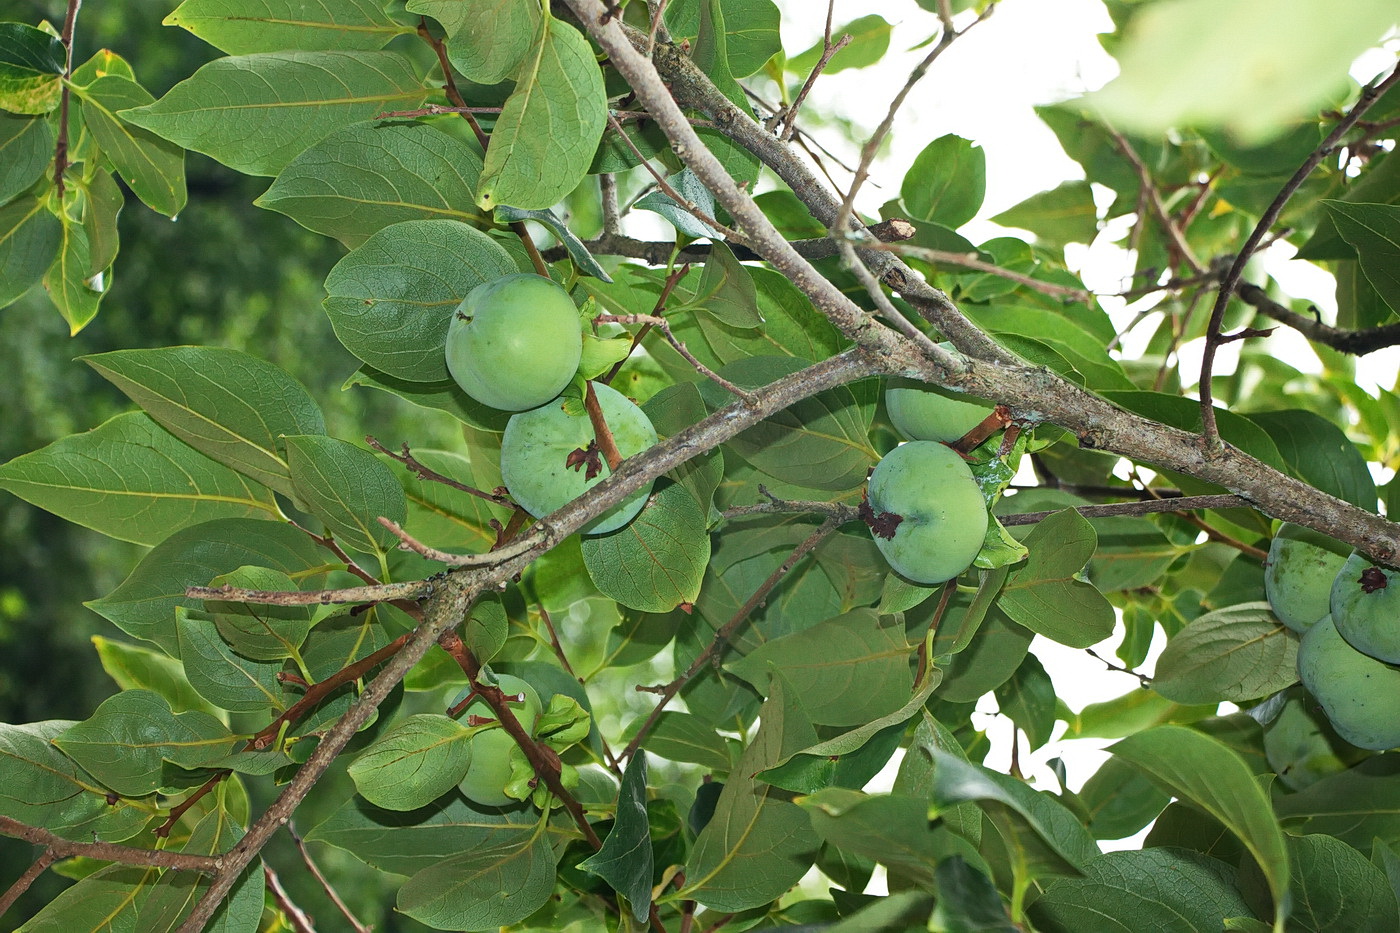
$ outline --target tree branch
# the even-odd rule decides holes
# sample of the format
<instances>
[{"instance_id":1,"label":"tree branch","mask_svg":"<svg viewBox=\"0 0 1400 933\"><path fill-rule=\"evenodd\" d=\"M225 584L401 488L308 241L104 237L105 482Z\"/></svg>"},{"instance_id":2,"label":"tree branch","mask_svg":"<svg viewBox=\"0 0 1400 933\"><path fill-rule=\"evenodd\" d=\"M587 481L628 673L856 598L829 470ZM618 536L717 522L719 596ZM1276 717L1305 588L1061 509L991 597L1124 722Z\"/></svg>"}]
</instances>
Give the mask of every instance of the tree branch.
<instances>
[{"instance_id":1,"label":"tree branch","mask_svg":"<svg viewBox=\"0 0 1400 933\"><path fill-rule=\"evenodd\" d=\"M225 867L225 859L221 856L206 856L148 849L103 842L77 842L65 839L45 829L28 825L9 817L0 816L0 834L42 846L53 856L54 860L78 856L130 865L145 866L206 873L217 873Z\"/></svg>"},{"instance_id":2,"label":"tree branch","mask_svg":"<svg viewBox=\"0 0 1400 933\"><path fill-rule=\"evenodd\" d=\"M585 249L596 255L611 255L640 260L652 266L668 266L674 263L702 263L708 259L712 247L707 243L692 243L676 254L674 241L645 241L619 234L605 233L598 238L584 242ZM891 219L869 226L866 231L882 242L895 242L911 238L918 232L914 224L902 219ZM838 245L829 237L789 241L796 253L809 261L816 261L837 255ZM729 244L735 256L740 261L755 261L763 258L741 244ZM542 255L549 263L568 258L566 247L556 245L543 251Z\"/></svg>"},{"instance_id":3,"label":"tree branch","mask_svg":"<svg viewBox=\"0 0 1400 933\"><path fill-rule=\"evenodd\" d=\"M1341 329L1325 324L1318 319L1297 313L1270 298L1262 288L1252 283L1242 282L1236 287L1239 298L1270 318L1297 330L1310 340L1323 344L1344 353L1361 356L1382 349L1400 344L1400 323L1392 323L1372 328L1352 330Z\"/></svg>"},{"instance_id":4,"label":"tree branch","mask_svg":"<svg viewBox=\"0 0 1400 933\"><path fill-rule=\"evenodd\" d=\"M1321 161L1336 148L1342 138L1380 97L1400 80L1400 66L1397 66L1387 77L1364 88L1357 102L1289 179L1263 214L1226 273L1220 285L1206 332L1198 391L1200 398L1202 417L1202 438L1207 445L1213 447L1221 444L1215 418L1211 380L1216 352L1222 342L1220 331L1228 304L1236 289L1245 266L1292 196Z\"/></svg>"}]
</instances>

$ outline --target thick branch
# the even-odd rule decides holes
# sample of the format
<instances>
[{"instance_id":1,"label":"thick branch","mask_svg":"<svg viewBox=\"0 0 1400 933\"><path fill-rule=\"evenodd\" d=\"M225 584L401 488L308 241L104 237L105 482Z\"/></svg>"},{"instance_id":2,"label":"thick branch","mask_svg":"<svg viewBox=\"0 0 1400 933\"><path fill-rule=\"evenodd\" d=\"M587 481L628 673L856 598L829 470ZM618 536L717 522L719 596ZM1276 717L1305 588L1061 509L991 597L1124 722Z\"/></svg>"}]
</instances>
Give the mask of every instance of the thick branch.
<instances>
[{"instance_id":1,"label":"thick branch","mask_svg":"<svg viewBox=\"0 0 1400 933\"><path fill-rule=\"evenodd\" d=\"M1249 507L1250 503L1237 495L1214 495L1169 498L1073 507L1075 511L1087 519L1117 516L1134 516L1148 513L1181 512L1193 510ZM1058 509L997 516L1004 526L1013 526L1035 524L1055 514ZM1015 499L1006 500L1014 505Z\"/></svg>"}]
</instances>

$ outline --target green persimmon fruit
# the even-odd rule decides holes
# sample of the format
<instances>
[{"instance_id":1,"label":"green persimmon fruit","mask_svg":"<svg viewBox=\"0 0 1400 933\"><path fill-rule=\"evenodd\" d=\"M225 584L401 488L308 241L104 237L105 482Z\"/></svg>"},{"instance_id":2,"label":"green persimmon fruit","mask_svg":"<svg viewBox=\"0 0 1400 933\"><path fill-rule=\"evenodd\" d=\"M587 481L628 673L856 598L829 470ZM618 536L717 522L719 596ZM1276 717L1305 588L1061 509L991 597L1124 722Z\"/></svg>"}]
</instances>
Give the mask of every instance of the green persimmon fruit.
<instances>
[{"instance_id":1,"label":"green persimmon fruit","mask_svg":"<svg viewBox=\"0 0 1400 933\"><path fill-rule=\"evenodd\" d=\"M1330 589L1330 610L1339 633L1358 651L1390 664L1400 664L1400 573L1377 567L1360 554L1352 554L1336 573Z\"/></svg>"},{"instance_id":2,"label":"green persimmon fruit","mask_svg":"<svg viewBox=\"0 0 1400 933\"><path fill-rule=\"evenodd\" d=\"M501 441L501 473L505 485L516 502L533 516L540 519L576 498L611 473L600 451L584 459L575 453L586 450L595 440L592 422L580 404L578 414L569 412L563 403L554 403L511 416ZM646 413L620 393L601 383L594 383L595 394L620 454L626 459L656 444L659 438ZM582 529L585 534L603 534L624 527L643 507L652 488L649 484Z\"/></svg>"},{"instance_id":3,"label":"green persimmon fruit","mask_svg":"<svg viewBox=\"0 0 1400 933\"><path fill-rule=\"evenodd\" d=\"M892 426L908 440L955 442L978 425L994 410L995 402L908 378L896 377L888 382L885 394L885 404Z\"/></svg>"},{"instance_id":4,"label":"green persimmon fruit","mask_svg":"<svg viewBox=\"0 0 1400 933\"><path fill-rule=\"evenodd\" d=\"M1328 776L1344 771L1370 754L1342 740L1313 701L1299 690L1292 691L1276 717L1263 727L1263 746L1267 760L1283 784L1293 790L1302 790Z\"/></svg>"},{"instance_id":5,"label":"green persimmon fruit","mask_svg":"<svg viewBox=\"0 0 1400 933\"><path fill-rule=\"evenodd\" d=\"M1400 716L1395 715L1400 706L1400 668L1375 659L1355 649L1338 632L1330 616L1325 616L1314 624L1303 636L1298 653L1298 671L1303 684L1321 705L1333 727L1344 740L1362 748L1377 750L1388 749L1400 744Z\"/></svg>"},{"instance_id":6,"label":"green persimmon fruit","mask_svg":"<svg viewBox=\"0 0 1400 933\"><path fill-rule=\"evenodd\" d=\"M1307 527L1292 523L1283 523L1273 538L1265 565L1265 593L1274 615L1295 632L1303 633L1320 618L1328 614L1332 581L1351 552L1350 547Z\"/></svg>"},{"instance_id":7,"label":"green persimmon fruit","mask_svg":"<svg viewBox=\"0 0 1400 933\"><path fill-rule=\"evenodd\" d=\"M504 788L511 778L510 755L516 743L502 727L494 726L477 733L469 740L472 761L458 787L471 800L484 806L506 806L519 802L504 793ZM538 693L530 684L518 677L503 674L498 676L498 686L507 695L523 696L522 700L507 702L513 713L527 731L532 731L542 706ZM463 715L495 719L495 713L483 699L477 698L468 705Z\"/></svg>"},{"instance_id":8,"label":"green persimmon fruit","mask_svg":"<svg viewBox=\"0 0 1400 933\"><path fill-rule=\"evenodd\" d=\"M982 547L989 521L985 501L968 465L957 453L942 444L929 441L912 441L897 447L880 460L870 476L867 493L871 527L876 545L893 569L913 582L928 585L944 582L966 570Z\"/></svg>"},{"instance_id":9,"label":"green persimmon fruit","mask_svg":"<svg viewBox=\"0 0 1400 933\"><path fill-rule=\"evenodd\" d=\"M558 396L572 379L579 366L582 350L582 327L577 309L566 290L549 279L534 274L516 274L498 278L475 287L453 313L446 340L446 364L453 378L466 393L484 405L507 411L522 411L538 407Z\"/></svg>"}]
</instances>

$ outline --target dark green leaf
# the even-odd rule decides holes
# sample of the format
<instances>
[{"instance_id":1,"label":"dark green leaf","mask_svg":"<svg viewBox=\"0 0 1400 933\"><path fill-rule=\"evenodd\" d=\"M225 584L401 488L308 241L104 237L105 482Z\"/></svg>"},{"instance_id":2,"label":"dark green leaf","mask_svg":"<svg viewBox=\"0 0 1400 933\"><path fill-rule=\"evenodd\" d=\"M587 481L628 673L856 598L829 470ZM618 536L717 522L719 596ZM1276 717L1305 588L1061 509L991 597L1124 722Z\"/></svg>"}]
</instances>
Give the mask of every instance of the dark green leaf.
<instances>
[{"instance_id":1,"label":"dark green leaf","mask_svg":"<svg viewBox=\"0 0 1400 933\"><path fill-rule=\"evenodd\" d=\"M39 116L26 116L0 111L0 205L10 201L36 181L52 160L55 135L51 122Z\"/></svg>"},{"instance_id":2,"label":"dark green leaf","mask_svg":"<svg viewBox=\"0 0 1400 933\"><path fill-rule=\"evenodd\" d=\"M779 32L780 12L772 0L726 0L724 11L725 44L728 70L737 79L756 73L781 47ZM665 6L665 18L675 40L694 39L700 34L701 8L708 0L675 0Z\"/></svg>"},{"instance_id":3,"label":"dark green leaf","mask_svg":"<svg viewBox=\"0 0 1400 933\"><path fill-rule=\"evenodd\" d=\"M1062 247L1069 243L1091 244L1098 234L1098 218L1089 183L1085 181L1068 181L1051 190L1034 195L990 219L1003 226L1021 228L1032 232L1040 243L1054 247Z\"/></svg>"},{"instance_id":4,"label":"dark green leaf","mask_svg":"<svg viewBox=\"0 0 1400 933\"><path fill-rule=\"evenodd\" d=\"M733 764L726 740L710 725L692 714L666 710L659 717L645 740L645 749L651 753L671 761L696 763L711 771L728 772Z\"/></svg>"},{"instance_id":5,"label":"dark green leaf","mask_svg":"<svg viewBox=\"0 0 1400 933\"><path fill-rule=\"evenodd\" d=\"M19 22L0 22L0 109L22 114L44 114L58 106L61 88L60 76L64 74L66 57L64 45L55 34Z\"/></svg>"},{"instance_id":6,"label":"dark green leaf","mask_svg":"<svg viewBox=\"0 0 1400 933\"><path fill-rule=\"evenodd\" d=\"M592 255L582 241L570 230L565 222L552 210L526 210L502 205L494 212L497 222L512 223L525 220L532 220L547 228L565 248L574 264L582 273L598 278L607 283L612 281L611 277Z\"/></svg>"},{"instance_id":7,"label":"dark green leaf","mask_svg":"<svg viewBox=\"0 0 1400 933\"><path fill-rule=\"evenodd\" d=\"M119 75L109 74L76 91L82 100L83 120L105 155L110 159L125 183L148 206L159 213L174 218L186 204L184 152L180 147L132 125L116 116L117 111L148 105L155 99L139 84Z\"/></svg>"},{"instance_id":8,"label":"dark green leaf","mask_svg":"<svg viewBox=\"0 0 1400 933\"><path fill-rule=\"evenodd\" d=\"M39 198L22 196L15 201L0 208L0 308L11 304L41 279L60 250L63 238L63 224L46 209Z\"/></svg>"},{"instance_id":9,"label":"dark green leaf","mask_svg":"<svg viewBox=\"0 0 1400 933\"><path fill-rule=\"evenodd\" d=\"M1298 636L1275 618L1266 603L1247 603L1204 614L1172 637L1158 661L1152 684L1154 690L1171 700L1185 704L1206 704L1225 700L1240 702L1267 696L1297 682Z\"/></svg>"},{"instance_id":10,"label":"dark green leaf","mask_svg":"<svg viewBox=\"0 0 1400 933\"><path fill-rule=\"evenodd\" d=\"M309 511L323 522L328 530L350 548L367 552L383 552L398 546L399 539L377 520L382 517L402 526L407 514L407 501L402 488L388 467L370 451L346 442L320 435L286 436L287 460L294 489Z\"/></svg>"},{"instance_id":11,"label":"dark green leaf","mask_svg":"<svg viewBox=\"0 0 1400 933\"><path fill-rule=\"evenodd\" d=\"M170 534L195 524L226 517L281 518L271 491L198 453L138 411L118 416L91 431L63 438L46 447L0 465L0 488L69 520L121 540L154 546Z\"/></svg>"},{"instance_id":12,"label":"dark green leaf","mask_svg":"<svg viewBox=\"0 0 1400 933\"><path fill-rule=\"evenodd\" d=\"M1076 512L1067 509L1041 521L1023 541L1031 552L1025 566L1011 572L998 603L999 608L1015 621L1035 632L1072 647L1089 647L1112 634L1115 618L1112 606L1092 585L1076 578L1096 547L1097 539L1091 525Z\"/></svg>"},{"instance_id":13,"label":"dark green leaf","mask_svg":"<svg viewBox=\"0 0 1400 933\"><path fill-rule=\"evenodd\" d=\"M239 654L255 660L278 660L295 656L313 625L312 608L308 606L283 606L210 601L205 602L205 610L212 614L221 637ZM265 567L247 566L212 579L210 586L226 586L274 592L295 592L298 588L296 582L287 574Z\"/></svg>"},{"instance_id":14,"label":"dark green leaf","mask_svg":"<svg viewBox=\"0 0 1400 933\"><path fill-rule=\"evenodd\" d=\"M407 717L382 734L350 763L348 772L360 794L376 806L397 811L414 810L428 805L461 782L470 764L472 729L444 715L424 713Z\"/></svg>"},{"instance_id":15,"label":"dark green leaf","mask_svg":"<svg viewBox=\"0 0 1400 933\"><path fill-rule=\"evenodd\" d=\"M233 712L266 713L270 710L279 711L287 706L286 695L278 676L284 666L282 661L255 661L238 654L219 636L217 626L211 616L178 606L174 611L174 627L178 633L178 650L188 681L200 695L218 707Z\"/></svg>"},{"instance_id":16,"label":"dark green leaf","mask_svg":"<svg viewBox=\"0 0 1400 933\"><path fill-rule=\"evenodd\" d=\"M757 306L756 288L746 268L739 263L730 249L721 242L714 242L705 264L694 300L702 305L702 313L711 315L729 326L743 328L758 327L763 321Z\"/></svg>"},{"instance_id":17,"label":"dark green leaf","mask_svg":"<svg viewBox=\"0 0 1400 933\"><path fill-rule=\"evenodd\" d=\"M581 544L585 565L598 590L625 606L644 612L665 612L697 599L711 552L705 514L687 487L672 483L654 494L636 518L614 533L586 537Z\"/></svg>"},{"instance_id":18,"label":"dark green leaf","mask_svg":"<svg viewBox=\"0 0 1400 933\"><path fill-rule=\"evenodd\" d=\"M622 779L613 826L600 851L577 864L579 868L604 878L617 893L625 898L637 922L645 922L650 909L653 872L653 855L647 811L647 771L645 754L639 751L630 760Z\"/></svg>"}]
</instances>

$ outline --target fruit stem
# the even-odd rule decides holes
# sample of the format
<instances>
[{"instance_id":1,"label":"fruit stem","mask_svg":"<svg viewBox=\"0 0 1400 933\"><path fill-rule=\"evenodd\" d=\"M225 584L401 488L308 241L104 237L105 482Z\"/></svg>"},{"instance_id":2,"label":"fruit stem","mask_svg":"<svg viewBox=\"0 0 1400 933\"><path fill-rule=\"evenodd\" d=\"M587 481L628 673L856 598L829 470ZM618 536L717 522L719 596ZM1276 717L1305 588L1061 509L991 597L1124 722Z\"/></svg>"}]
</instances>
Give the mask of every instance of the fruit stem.
<instances>
[{"instance_id":1,"label":"fruit stem","mask_svg":"<svg viewBox=\"0 0 1400 933\"><path fill-rule=\"evenodd\" d=\"M616 471L624 459L621 455L606 421L595 391L593 383L590 379L586 384L584 403L595 433L598 448L608 465L610 471Z\"/></svg>"}]
</instances>

